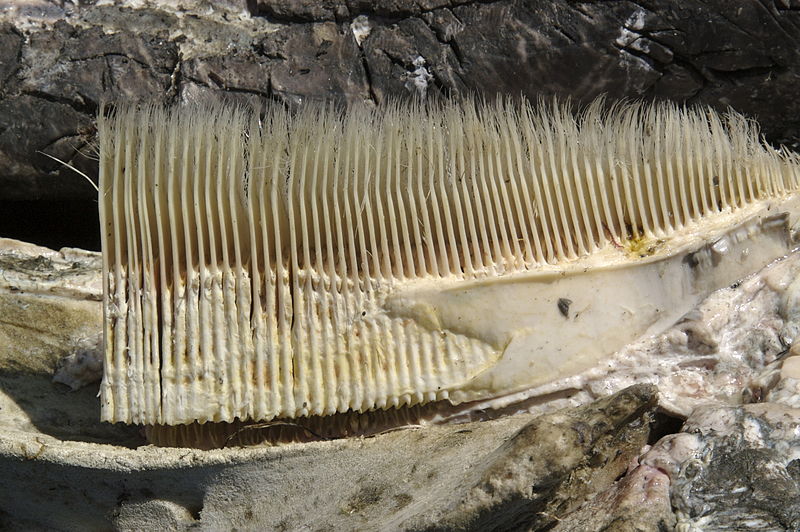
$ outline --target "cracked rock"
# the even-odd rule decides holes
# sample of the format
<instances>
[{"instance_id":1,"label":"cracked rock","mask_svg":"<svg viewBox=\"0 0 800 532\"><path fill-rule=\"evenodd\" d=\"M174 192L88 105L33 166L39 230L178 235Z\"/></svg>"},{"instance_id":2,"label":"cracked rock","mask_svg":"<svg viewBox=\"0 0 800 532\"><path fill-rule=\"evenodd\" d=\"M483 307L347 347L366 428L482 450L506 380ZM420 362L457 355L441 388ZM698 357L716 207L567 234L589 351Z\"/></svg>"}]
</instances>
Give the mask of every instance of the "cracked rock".
<instances>
[{"instance_id":1,"label":"cracked rock","mask_svg":"<svg viewBox=\"0 0 800 532\"><path fill-rule=\"evenodd\" d=\"M219 94L252 101L276 100L296 107L310 101L331 100L343 103L367 100L378 104L392 97L411 97L419 92L407 83L417 57L423 58L430 77L426 95L558 95L586 103L604 92L612 100L623 98L666 98L681 102L706 104L721 110L731 107L760 121L769 140L797 147L800 136L800 101L795 96L800 77L800 10L790 2L761 3L755 0L691 3L663 0L634 3L627 0L535 3L511 0L386 0L370 3L354 0L226 0L222 2L149 0L111 5L107 2L38 0L34 2L0 3L0 196L4 199L45 199L92 198L95 192L73 172L37 152L44 151L95 177L93 117L102 101L149 101L182 102Z\"/></svg>"}]
</instances>

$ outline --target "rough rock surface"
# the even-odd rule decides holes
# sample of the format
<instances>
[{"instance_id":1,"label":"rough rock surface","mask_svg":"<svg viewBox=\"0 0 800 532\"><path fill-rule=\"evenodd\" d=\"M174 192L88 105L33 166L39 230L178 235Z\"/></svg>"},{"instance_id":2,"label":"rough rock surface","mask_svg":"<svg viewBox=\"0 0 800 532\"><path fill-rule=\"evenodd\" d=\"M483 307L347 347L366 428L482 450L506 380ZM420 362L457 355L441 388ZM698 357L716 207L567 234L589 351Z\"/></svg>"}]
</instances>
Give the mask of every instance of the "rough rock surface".
<instances>
[{"instance_id":1,"label":"rough rock surface","mask_svg":"<svg viewBox=\"0 0 800 532\"><path fill-rule=\"evenodd\" d=\"M272 99L298 106L310 100L367 101L378 103L395 96L413 94L509 94L570 96L583 103L605 92L612 98L667 98L682 102L707 104L718 109L732 107L759 120L772 141L795 145L800 137L800 102L795 95L800 76L800 4L793 0L709 0L689 3L672 0L557 2L438 0L383 0L375 3L356 0L242 0L174 2L163 0L130 0L121 4L91 0L0 0L0 199L91 198L95 192L71 171L38 152L50 154L89 174L95 174L93 118L101 101L134 100L188 101L213 92L236 98Z\"/></svg>"},{"instance_id":2,"label":"rough rock surface","mask_svg":"<svg viewBox=\"0 0 800 532\"><path fill-rule=\"evenodd\" d=\"M555 532L583 532L592 530L622 532L663 532L674 529L676 519L671 506L669 492L670 484L669 477L663 472L656 468L644 465L634 465L623 478L592 498L565 519L559 520L551 530Z\"/></svg>"},{"instance_id":3,"label":"rough rock surface","mask_svg":"<svg viewBox=\"0 0 800 532\"><path fill-rule=\"evenodd\" d=\"M101 332L102 306L102 290L98 273L101 266L99 254L77 250L65 249L60 252L0 237L0 347L5 364L4 369L24 368L38 372L52 374L59 358L67 354L79 342L96 337ZM28 359L33 359L38 362L32 367Z\"/></svg>"},{"instance_id":4,"label":"rough rock surface","mask_svg":"<svg viewBox=\"0 0 800 532\"><path fill-rule=\"evenodd\" d=\"M763 403L734 407L699 407L686 422L681 433L665 437L641 458L643 464L664 471L671 479L671 499L677 517L679 530L690 531L757 530L800 530L800 414L800 410L773 403Z\"/></svg>"}]
</instances>

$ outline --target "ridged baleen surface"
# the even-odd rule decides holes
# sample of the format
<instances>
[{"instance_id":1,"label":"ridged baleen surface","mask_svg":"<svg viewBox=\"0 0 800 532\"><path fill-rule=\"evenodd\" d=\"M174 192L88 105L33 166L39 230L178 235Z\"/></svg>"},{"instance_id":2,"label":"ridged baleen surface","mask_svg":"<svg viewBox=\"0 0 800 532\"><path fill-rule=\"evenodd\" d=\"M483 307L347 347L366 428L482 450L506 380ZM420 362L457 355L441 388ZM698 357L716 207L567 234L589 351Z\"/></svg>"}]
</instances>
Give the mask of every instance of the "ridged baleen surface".
<instances>
[{"instance_id":1,"label":"ridged baleen surface","mask_svg":"<svg viewBox=\"0 0 800 532\"><path fill-rule=\"evenodd\" d=\"M122 107L99 121L101 152L100 210L103 233L106 359L101 395L104 420L154 424L268 419L414 405L440 399L461 401L511 390L469 391L469 384L499 361L509 341L443 323L438 309L397 303L392 295L410 287L471 286L538 271L549 271L596 256L602 262L634 263L674 236L703 232L703 224L766 200L790 196L800 185L797 156L763 145L754 126L740 116L666 106L605 106L598 101L577 117L562 106L502 101L390 105L379 109L355 108L345 112L315 105L293 114L277 106L260 111L219 104L170 109ZM502 320L503 308L476 308L488 320ZM559 307L568 317L569 303L559 300Z\"/></svg>"}]
</instances>

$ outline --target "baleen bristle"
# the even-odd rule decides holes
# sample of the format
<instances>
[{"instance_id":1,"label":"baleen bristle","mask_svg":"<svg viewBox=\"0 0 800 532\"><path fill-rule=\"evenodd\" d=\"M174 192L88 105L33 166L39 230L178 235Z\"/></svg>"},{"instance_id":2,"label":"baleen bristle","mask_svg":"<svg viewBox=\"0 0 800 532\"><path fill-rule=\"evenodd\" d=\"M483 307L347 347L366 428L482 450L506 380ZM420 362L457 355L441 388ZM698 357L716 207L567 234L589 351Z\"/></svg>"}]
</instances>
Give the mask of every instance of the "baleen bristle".
<instances>
[{"instance_id":1,"label":"baleen bristle","mask_svg":"<svg viewBox=\"0 0 800 532\"><path fill-rule=\"evenodd\" d=\"M377 109L356 106L345 112L315 104L294 112L275 105L262 111L218 103L177 108L123 106L99 120L101 143L100 203L105 267L106 353L101 412L105 420L153 424L272 419L391 408L448 398L449 391L489 367L499 354L488 342L387 313L382 303L394 286L420 280L482 280L568 262L636 238L659 239L700 223L704 217L798 190L798 156L766 146L753 123L739 115L664 105L608 105L598 100L577 116L566 105L500 99L495 102L392 103Z\"/></svg>"}]
</instances>

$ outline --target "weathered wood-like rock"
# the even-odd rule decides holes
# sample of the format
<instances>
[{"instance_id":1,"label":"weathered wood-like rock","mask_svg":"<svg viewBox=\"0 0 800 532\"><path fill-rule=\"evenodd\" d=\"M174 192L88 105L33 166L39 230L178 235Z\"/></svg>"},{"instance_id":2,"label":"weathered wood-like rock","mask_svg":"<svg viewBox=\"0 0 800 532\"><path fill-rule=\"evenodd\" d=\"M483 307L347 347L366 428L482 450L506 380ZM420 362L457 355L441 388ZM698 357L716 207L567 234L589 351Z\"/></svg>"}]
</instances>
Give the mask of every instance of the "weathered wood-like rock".
<instances>
[{"instance_id":1,"label":"weathered wood-like rock","mask_svg":"<svg viewBox=\"0 0 800 532\"><path fill-rule=\"evenodd\" d=\"M611 486L646 443L656 402L655 388L640 385L586 407L536 418L526 414L489 422L400 430L372 438L288 445L275 448L226 449L215 451L148 447L133 449L113 445L70 441L16 426L4 426L0 446L0 472L5 480L0 492L0 522L10 527L42 525L59 530L103 530L113 524L124 531L159 528L213 530L224 528L286 530L304 526L313 529L435 530L450 529L493 530L539 529L564 519L590 496ZM60 486L58 496L39 488L43 485Z\"/></svg>"}]
</instances>

